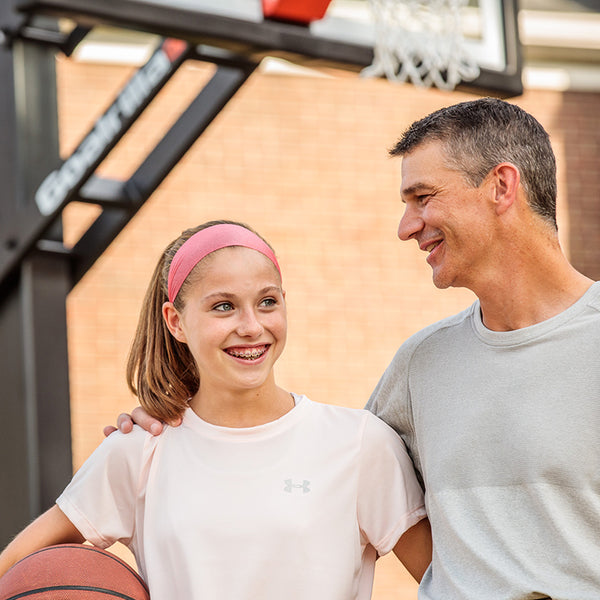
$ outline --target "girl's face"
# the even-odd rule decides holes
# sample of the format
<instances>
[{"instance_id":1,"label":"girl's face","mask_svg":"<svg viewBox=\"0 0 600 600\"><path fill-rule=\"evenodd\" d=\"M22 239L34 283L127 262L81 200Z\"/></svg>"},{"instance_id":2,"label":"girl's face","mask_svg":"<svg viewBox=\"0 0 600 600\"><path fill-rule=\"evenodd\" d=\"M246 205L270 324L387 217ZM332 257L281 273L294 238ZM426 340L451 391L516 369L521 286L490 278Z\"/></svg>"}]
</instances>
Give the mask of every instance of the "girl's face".
<instances>
[{"instance_id":1,"label":"girl's face","mask_svg":"<svg viewBox=\"0 0 600 600\"><path fill-rule=\"evenodd\" d=\"M272 370L285 345L287 329L285 298L279 274L271 261L259 252L243 247L228 247L210 254L195 268L201 272L193 275L197 281L186 292L184 309L178 312L170 302L163 306L163 315L171 332L177 340L187 344L196 362L200 378L200 391L237 392L252 390L274 383Z\"/></svg>"}]
</instances>

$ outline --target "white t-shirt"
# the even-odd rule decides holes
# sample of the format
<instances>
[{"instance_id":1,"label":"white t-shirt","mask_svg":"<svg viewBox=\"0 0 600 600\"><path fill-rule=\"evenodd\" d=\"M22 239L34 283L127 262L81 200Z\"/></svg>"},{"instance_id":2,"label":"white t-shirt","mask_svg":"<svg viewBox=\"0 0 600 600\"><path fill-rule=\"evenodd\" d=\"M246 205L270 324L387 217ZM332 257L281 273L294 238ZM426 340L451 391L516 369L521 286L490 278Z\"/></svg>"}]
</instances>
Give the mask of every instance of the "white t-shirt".
<instances>
[{"instance_id":1,"label":"white t-shirt","mask_svg":"<svg viewBox=\"0 0 600 600\"><path fill-rule=\"evenodd\" d=\"M403 443L394 431L367 411L319 404L297 395L295 408L278 420L252 428L226 428L205 423L189 408L180 427L167 429L156 438L136 427L129 435L115 433L108 437L85 463L56 503L88 540L103 548L118 540L131 547L154 600L364 600L370 598L376 552L382 555L390 551L404 532L425 516L422 493Z\"/></svg>"}]
</instances>

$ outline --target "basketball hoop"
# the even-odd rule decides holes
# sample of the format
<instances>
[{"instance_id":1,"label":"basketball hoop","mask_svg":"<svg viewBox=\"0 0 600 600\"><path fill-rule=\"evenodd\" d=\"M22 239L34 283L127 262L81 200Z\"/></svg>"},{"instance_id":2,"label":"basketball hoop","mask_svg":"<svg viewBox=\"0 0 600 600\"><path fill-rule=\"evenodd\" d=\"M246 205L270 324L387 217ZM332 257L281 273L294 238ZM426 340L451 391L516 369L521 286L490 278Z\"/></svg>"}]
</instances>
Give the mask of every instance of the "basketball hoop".
<instances>
[{"instance_id":1,"label":"basketball hoop","mask_svg":"<svg viewBox=\"0 0 600 600\"><path fill-rule=\"evenodd\" d=\"M367 78L384 76L393 81L405 82L409 81L418 86L428 87L434 85L440 89L451 90L461 81L471 81L479 76L479 68L476 62L466 51L461 23L461 9L468 4L468 0L369 0L375 23L374 62L360 73Z\"/></svg>"}]
</instances>

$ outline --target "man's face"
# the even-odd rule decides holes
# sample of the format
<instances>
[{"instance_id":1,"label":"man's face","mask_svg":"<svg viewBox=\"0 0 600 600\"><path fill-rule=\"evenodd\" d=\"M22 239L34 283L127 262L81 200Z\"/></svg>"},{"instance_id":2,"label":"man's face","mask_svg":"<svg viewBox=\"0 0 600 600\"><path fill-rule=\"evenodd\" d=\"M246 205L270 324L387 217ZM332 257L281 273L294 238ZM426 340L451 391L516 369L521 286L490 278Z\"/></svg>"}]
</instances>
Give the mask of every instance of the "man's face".
<instances>
[{"instance_id":1,"label":"man's face","mask_svg":"<svg viewBox=\"0 0 600 600\"><path fill-rule=\"evenodd\" d=\"M427 262L432 267L434 284L439 288L456 287L475 288L490 266L488 259L491 252L495 220L492 200L494 191L487 178L479 187L472 187L460 172L447 166L443 144L437 141L429 141L417 147L402 158L402 173L401 196L406 208L399 226L398 235L401 240L415 239L423 251L427 253Z\"/></svg>"}]
</instances>

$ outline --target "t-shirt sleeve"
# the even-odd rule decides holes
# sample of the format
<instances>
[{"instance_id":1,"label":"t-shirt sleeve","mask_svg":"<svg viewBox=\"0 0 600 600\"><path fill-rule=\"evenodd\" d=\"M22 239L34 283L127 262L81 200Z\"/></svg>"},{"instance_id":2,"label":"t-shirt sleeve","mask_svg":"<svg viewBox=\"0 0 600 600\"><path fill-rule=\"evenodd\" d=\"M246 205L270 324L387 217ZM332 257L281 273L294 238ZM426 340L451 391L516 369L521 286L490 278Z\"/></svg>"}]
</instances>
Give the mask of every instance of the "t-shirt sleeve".
<instances>
[{"instance_id":1,"label":"t-shirt sleeve","mask_svg":"<svg viewBox=\"0 0 600 600\"><path fill-rule=\"evenodd\" d=\"M416 442L416 437L414 424L412 400L409 382L410 366L414 352L435 327L434 325L419 332L410 337L398 350L376 386L365 408L377 416L395 430L401 437L414 464L421 486L425 488L424 481L421 475L421 462Z\"/></svg>"},{"instance_id":2,"label":"t-shirt sleeve","mask_svg":"<svg viewBox=\"0 0 600 600\"><path fill-rule=\"evenodd\" d=\"M408 368L414 344L412 338L399 349L381 377L370 398L365 408L376 415L404 437L412 432L412 421L410 407L410 398L408 386Z\"/></svg>"},{"instance_id":3,"label":"t-shirt sleeve","mask_svg":"<svg viewBox=\"0 0 600 600\"><path fill-rule=\"evenodd\" d=\"M416 477L413 465L402 440L392 429L379 419L369 414L366 422L361 450L360 463L358 505L358 516L360 528L366 542L374 546L380 556L392 550L404 532L426 516L423 493Z\"/></svg>"},{"instance_id":4,"label":"t-shirt sleeve","mask_svg":"<svg viewBox=\"0 0 600 600\"><path fill-rule=\"evenodd\" d=\"M149 435L137 426L128 435L116 431L106 438L81 467L56 502L58 506L86 539L98 547L106 548L118 540L128 545L134 534L135 526L135 511L139 495L143 493L141 486L141 476L144 448Z\"/></svg>"}]
</instances>

